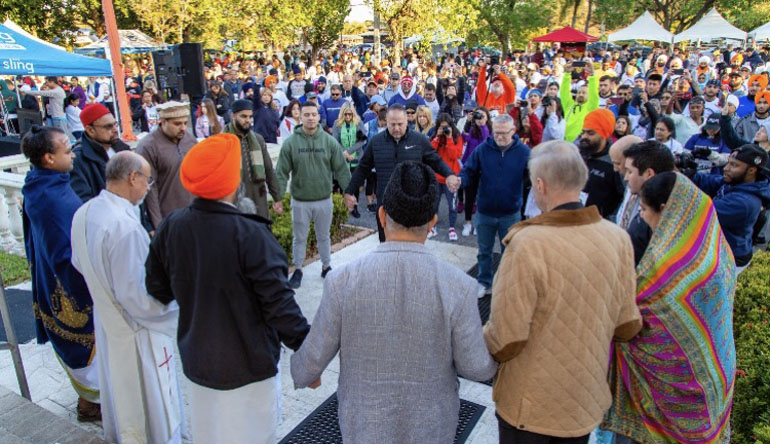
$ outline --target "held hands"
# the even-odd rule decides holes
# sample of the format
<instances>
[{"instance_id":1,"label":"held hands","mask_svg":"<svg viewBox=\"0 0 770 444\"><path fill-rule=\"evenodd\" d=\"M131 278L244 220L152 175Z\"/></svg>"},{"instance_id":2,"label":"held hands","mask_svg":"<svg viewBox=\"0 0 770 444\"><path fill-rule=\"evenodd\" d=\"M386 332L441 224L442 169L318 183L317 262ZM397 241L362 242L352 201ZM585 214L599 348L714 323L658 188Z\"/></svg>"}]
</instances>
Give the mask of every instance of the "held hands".
<instances>
[{"instance_id":1,"label":"held hands","mask_svg":"<svg viewBox=\"0 0 770 444\"><path fill-rule=\"evenodd\" d=\"M446 177L446 184L449 191L453 193L457 191L459 189L461 185L461 180L458 176L454 175L449 175L451 176Z\"/></svg>"},{"instance_id":2,"label":"held hands","mask_svg":"<svg viewBox=\"0 0 770 444\"><path fill-rule=\"evenodd\" d=\"M282 214L284 209L281 201L277 201L279 202L274 202L272 206L273 210L279 215L281 215Z\"/></svg>"},{"instance_id":3,"label":"held hands","mask_svg":"<svg viewBox=\"0 0 770 444\"><path fill-rule=\"evenodd\" d=\"M354 207L357 205L357 198L354 196L350 194L345 194L344 196L345 204L349 211L353 211Z\"/></svg>"}]
</instances>

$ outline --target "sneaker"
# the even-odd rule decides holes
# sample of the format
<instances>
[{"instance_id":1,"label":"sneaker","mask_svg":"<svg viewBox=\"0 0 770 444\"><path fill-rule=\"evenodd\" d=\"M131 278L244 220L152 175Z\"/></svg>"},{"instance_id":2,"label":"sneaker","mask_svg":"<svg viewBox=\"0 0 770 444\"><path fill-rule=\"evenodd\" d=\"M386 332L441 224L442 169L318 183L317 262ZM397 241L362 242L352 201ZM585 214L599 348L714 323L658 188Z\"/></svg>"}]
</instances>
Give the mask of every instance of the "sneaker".
<instances>
[{"instance_id":1,"label":"sneaker","mask_svg":"<svg viewBox=\"0 0 770 444\"><path fill-rule=\"evenodd\" d=\"M466 222L463 227L462 234L463 237L467 237L470 236L473 229L473 225L471 223L467 222Z\"/></svg>"},{"instance_id":2,"label":"sneaker","mask_svg":"<svg viewBox=\"0 0 770 444\"><path fill-rule=\"evenodd\" d=\"M434 228L432 228L427 237L429 240L437 235L437 231L434 226Z\"/></svg>"},{"instance_id":3,"label":"sneaker","mask_svg":"<svg viewBox=\"0 0 770 444\"><path fill-rule=\"evenodd\" d=\"M300 269L296 269L292 275L289 280L289 284L291 288L296 289L300 288L303 275L302 270Z\"/></svg>"},{"instance_id":4,"label":"sneaker","mask_svg":"<svg viewBox=\"0 0 770 444\"><path fill-rule=\"evenodd\" d=\"M329 266L325 268L322 268L321 277L324 278L325 278L328 273L328 272L332 270L332 268L333 267Z\"/></svg>"},{"instance_id":5,"label":"sneaker","mask_svg":"<svg viewBox=\"0 0 770 444\"><path fill-rule=\"evenodd\" d=\"M367 207L368 211L373 213L376 212L377 208L376 209L376 204L372 203L370 204L368 204Z\"/></svg>"},{"instance_id":6,"label":"sneaker","mask_svg":"<svg viewBox=\"0 0 770 444\"><path fill-rule=\"evenodd\" d=\"M361 216L360 212L358 210L357 205L356 205L351 213L351 215L355 218L360 218Z\"/></svg>"},{"instance_id":7,"label":"sneaker","mask_svg":"<svg viewBox=\"0 0 770 444\"><path fill-rule=\"evenodd\" d=\"M477 298L481 299L482 298L487 295L491 293L491 290L486 288L483 284L479 283L478 285Z\"/></svg>"},{"instance_id":8,"label":"sneaker","mask_svg":"<svg viewBox=\"0 0 770 444\"><path fill-rule=\"evenodd\" d=\"M449 228L448 232L448 236L450 241L457 241L458 239L458 237L456 233L455 228Z\"/></svg>"}]
</instances>

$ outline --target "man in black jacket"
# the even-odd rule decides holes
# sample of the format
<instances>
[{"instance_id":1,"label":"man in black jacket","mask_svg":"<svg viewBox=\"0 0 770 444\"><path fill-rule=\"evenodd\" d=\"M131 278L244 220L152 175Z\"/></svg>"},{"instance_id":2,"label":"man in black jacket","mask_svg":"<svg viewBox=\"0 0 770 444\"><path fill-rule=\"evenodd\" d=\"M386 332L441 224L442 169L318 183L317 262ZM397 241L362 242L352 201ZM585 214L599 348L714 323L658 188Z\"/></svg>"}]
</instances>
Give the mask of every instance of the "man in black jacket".
<instances>
[{"instance_id":1,"label":"man in black jacket","mask_svg":"<svg viewBox=\"0 0 770 444\"><path fill-rule=\"evenodd\" d=\"M645 182L657 174L665 172L674 171L675 165L674 156L668 148L655 140L651 140L635 144L623 151L625 174L625 178L630 192L635 196L639 196L641 189ZM646 250L652 235L652 230L637 212L631 219L626 230L631 238L633 244L635 265L638 265Z\"/></svg>"},{"instance_id":2,"label":"man in black jacket","mask_svg":"<svg viewBox=\"0 0 770 444\"><path fill-rule=\"evenodd\" d=\"M98 195L106 187L105 174L106 164L110 156L118 152L130 149L127 145L118 138L118 124L115 118L103 104L94 103L86 106L80 114L80 118L85 130L80 142L73 150L75 154L73 169L70 173L71 186L78 196L85 202Z\"/></svg>"},{"instance_id":3,"label":"man in black jacket","mask_svg":"<svg viewBox=\"0 0 770 444\"><path fill-rule=\"evenodd\" d=\"M309 326L296 302L287 278L287 258L269 228L269 219L242 213L234 205L236 193L241 181L241 142L234 134L217 134L194 146L186 155L180 168L180 178L184 188L197 197L190 206L173 211L161 223L151 244L146 266L146 288L153 297L166 305L175 300L179 306L178 346L185 375L191 380L190 399L192 433L196 441L208 443L275 442L280 385L276 378L281 342L293 350L299 349L309 331Z\"/></svg>"},{"instance_id":4,"label":"man in black jacket","mask_svg":"<svg viewBox=\"0 0 770 444\"><path fill-rule=\"evenodd\" d=\"M375 168L378 179L376 193L379 207L386 186L396 166L403 161L412 160L421 162L429 166L437 173L445 177L447 186L452 193L459 188L460 180L446 164L424 136L419 132L408 129L407 122L406 109L401 105L394 105L388 108L387 117L387 129L377 134L369 141L369 145L354 172L345 193L345 203L351 212L357 203L358 191ZM380 241L385 242L384 231L378 220L378 229Z\"/></svg>"},{"instance_id":5,"label":"man in black jacket","mask_svg":"<svg viewBox=\"0 0 770 444\"><path fill-rule=\"evenodd\" d=\"M589 170L589 178L581 198L585 206L596 205L602 217L609 219L616 211L623 199L625 190L622 178L614 169L613 163L609 155L610 143L609 138L614 130L615 120L613 112L606 109L597 109L588 113L584 120L582 132L580 136L578 145L581 154Z\"/></svg>"}]
</instances>

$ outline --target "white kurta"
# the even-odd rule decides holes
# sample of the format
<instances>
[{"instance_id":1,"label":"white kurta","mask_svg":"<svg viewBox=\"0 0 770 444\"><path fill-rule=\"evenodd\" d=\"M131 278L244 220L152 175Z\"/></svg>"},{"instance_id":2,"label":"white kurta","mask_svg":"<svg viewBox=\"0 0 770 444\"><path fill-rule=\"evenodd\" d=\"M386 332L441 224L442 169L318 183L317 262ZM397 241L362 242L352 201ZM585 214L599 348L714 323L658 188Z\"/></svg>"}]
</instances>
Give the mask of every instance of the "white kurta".
<instances>
[{"instance_id":1,"label":"white kurta","mask_svg":"<svg viewBox=\"0 0 770 444\"><path fill-rule=\"evenodd\" d=\"M174 301L167 306L148 295L145 288L145 262L149 249L150 238L140 223L138 208L129 201L104 189L98 196L82 206L75 214L72 230L73 264L84 276L94 302L94 321L98 363L103 424L106 440L122 443L158 443L181 442L181 407L175 362L172 356L178 317L178 307Z\"/></svg>"}]
</instances>

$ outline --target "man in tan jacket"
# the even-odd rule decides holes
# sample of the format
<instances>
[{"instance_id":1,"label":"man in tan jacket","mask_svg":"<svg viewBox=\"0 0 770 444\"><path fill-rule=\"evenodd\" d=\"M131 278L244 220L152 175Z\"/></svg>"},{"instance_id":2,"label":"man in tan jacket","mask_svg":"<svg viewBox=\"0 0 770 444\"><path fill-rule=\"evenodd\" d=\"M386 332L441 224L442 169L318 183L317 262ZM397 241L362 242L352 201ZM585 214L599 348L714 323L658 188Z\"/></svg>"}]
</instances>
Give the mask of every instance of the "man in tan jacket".
<instances>
[{"instance_id":1,"label":"man in tan jacket","mask_svg":"<svg viewBox=\"0 0 770 444\"><path fill-rule=\"evenodd\" d=\"M580 201L580 193L587 181L588 171L575 145L562 141L551 141L536 147L531 153L528 165L535 201L544 214L515 225L502 242L507 246L494 282L490 322L484 328L486 343L492 355L500 364L493 391L499 425L500 443L586 443L590 432L598 426L611 403L611 395L607 381L610 345L612 340L628 340L637 334L642 325L640 313L635 303L636 283L632 245L627 232L602 218L596 206L584 208Z\"/></svg>"}]
</instances>

